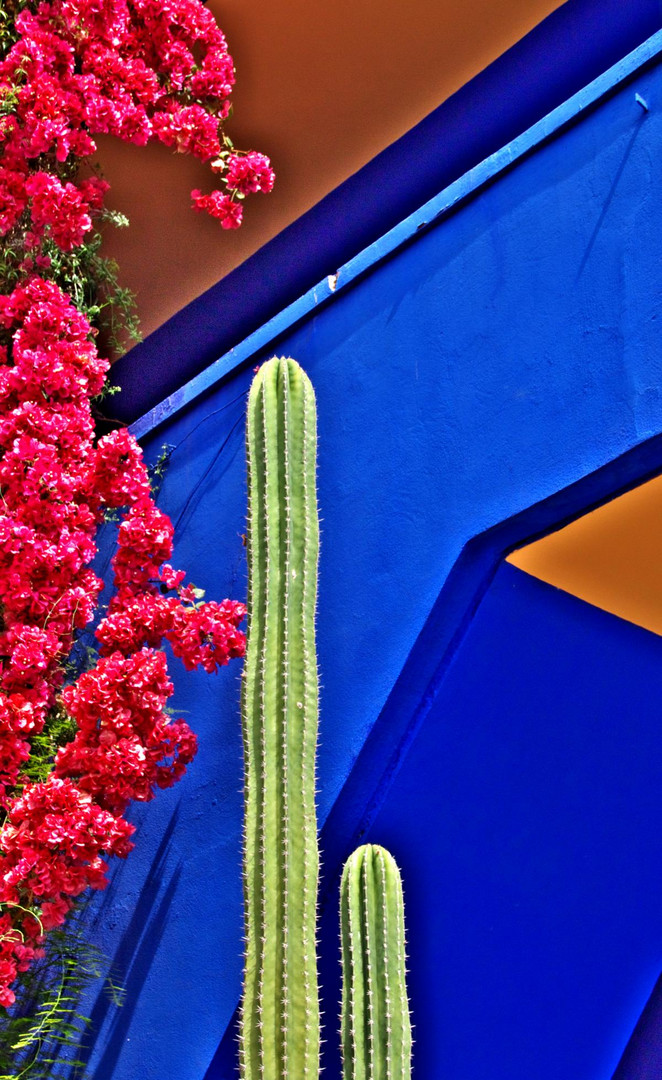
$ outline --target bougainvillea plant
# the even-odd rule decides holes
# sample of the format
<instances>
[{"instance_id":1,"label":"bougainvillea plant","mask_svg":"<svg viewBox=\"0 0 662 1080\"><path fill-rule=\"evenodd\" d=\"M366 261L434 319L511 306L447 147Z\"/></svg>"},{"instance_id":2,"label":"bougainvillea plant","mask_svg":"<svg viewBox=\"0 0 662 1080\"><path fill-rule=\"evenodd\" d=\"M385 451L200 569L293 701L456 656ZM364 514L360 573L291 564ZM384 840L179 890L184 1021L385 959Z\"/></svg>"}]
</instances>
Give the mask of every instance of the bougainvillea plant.
<instances>
[{"instance_id":1,"label":"bougainvillea plant","mask_svg":"<svg viewBox=\"0 0 662 1080\"><path fill-rule=\"evenodd\" d=\"M212 213L226 229L240 225L244 195L272 189L274 175L264 154L237 152L223 130L234 74L224 37L201 0L12 0L0 10L0 558L0 1006L13 1005L16 979L41 954L49 930L61 926L82 892L106 886L107 856L126 856L133 844L126 809L178 780L196 752L196 738L184 720L171 720L166 707L172 688L162 644L167 641L186 666L213 671L244 652L241 602L205 602L171 564L173 525L154 503L140 448L124 428L97 438L91 401L102 392L108 364L94 343L104 312L118 297L108 292L108 268L97 251L107 185L89 164L101 132L141 145L153 139L210 164L216 190L192 193L194 208ZM95 629L99 653L91 669L72 675L70 659L79 635L93 623L103 583L92 569L96 531L110 509L120 514L112 600Z\"/></svg>"}]
</instances>

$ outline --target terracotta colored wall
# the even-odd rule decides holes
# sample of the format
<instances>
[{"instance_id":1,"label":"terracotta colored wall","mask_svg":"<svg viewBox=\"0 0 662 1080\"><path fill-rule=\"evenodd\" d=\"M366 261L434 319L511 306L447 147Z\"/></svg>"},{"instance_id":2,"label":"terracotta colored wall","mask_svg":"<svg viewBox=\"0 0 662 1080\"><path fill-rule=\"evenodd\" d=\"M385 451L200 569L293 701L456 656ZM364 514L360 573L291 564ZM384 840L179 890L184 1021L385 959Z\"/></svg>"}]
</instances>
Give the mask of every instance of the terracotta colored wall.
<instances>
[{"instance_id":1,"label":"terracotta colored wall","mask_svg":"<svg viewBox=\"0 0 662 1080\"><path fill-rule=\"evenodd\" d=\"M561 530L513 553L508 561L531 574L610 612L662 635L662 562L660 558L660 537L662 533L662 477L658 477L585 516Z\"/></svg>"},{"instance_id":2,"label":"terracotta colored wall","mask_svg":"<svg viewBox=\"0 0 662 1080\"><path fill-rule=\"evenodd\" d=\"M238 147L259 149L270 154L278 173L277 189L268 197L256 196L247 206L247 222L238 233L226 234L216 223L189 210L189 189L209 183L207 170L160 147L133 148L105 139L101 146L101 162L112 187L112 204L130 215L133 228L107 236L107 251L121 262L123 282L137 292L144 334L150 331L233 268L417 122L560 5L559 0L472 0L416 0L412 6L395 0L340 0L324 7L301 0L210 0L210 5L227 36L237 69L235 116L230 132Z\"/></svg>"}]
</instances>

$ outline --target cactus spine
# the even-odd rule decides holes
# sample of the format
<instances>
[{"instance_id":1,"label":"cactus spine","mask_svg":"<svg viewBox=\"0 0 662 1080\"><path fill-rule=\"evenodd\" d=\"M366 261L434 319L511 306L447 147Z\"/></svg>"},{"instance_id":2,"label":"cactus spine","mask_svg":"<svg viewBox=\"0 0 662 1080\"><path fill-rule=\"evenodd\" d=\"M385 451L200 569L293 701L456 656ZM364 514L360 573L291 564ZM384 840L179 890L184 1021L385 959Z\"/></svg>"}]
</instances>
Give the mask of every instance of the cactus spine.
<instances>
[{"instance_id":1,"label":"cactus spine","mask_svg":"<svg viewBox=\"0 0 662 1080\"><path fill-rule=\"evenodd\" d=\"M313 388L301 368L291 359L271 359L260 368L250 390L247 421L248 489L249 628L242 697L242 717L245 775L245 822L244 877L246 953L241 1018L241 1068L245 1080L317 1080L319 1069L319 1008L316 962L316 904L318 856L315 808L315 755L318 720L318 684L314 627L319 539L316 493L316 415Z\"/></svg>"},{"instance_id":2,"label":"cactus spine","mask_svg":"<svg viewBox=\"0 0 662 1080\"><path fill-rule=\"evenodd\" d=\"M343 977L341 1031L344 1072L344 1080L409 1080L411 1073L411 1028L405 980L405 936L402 885L399 871L392 856L378 845L364 845L353 852L345 864L341 884L341 936Z\"/></svg>"}]
</instances>

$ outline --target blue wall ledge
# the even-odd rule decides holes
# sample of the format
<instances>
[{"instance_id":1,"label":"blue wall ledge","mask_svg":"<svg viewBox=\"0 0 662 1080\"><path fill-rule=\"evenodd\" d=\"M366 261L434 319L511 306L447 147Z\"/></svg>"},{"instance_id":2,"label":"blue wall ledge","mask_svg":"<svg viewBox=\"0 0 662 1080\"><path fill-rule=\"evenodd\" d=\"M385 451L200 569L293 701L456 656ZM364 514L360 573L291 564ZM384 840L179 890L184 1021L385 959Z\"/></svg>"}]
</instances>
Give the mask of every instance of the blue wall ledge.
<instances>
[{"instance_id":1,"label":"blue wall ledge","mask_svg":"<svg viewBox=\"0 0 662 1080\"><path fill-rule=\"evenodd\" d=\"M662 5L656 0L569 0L477 77L229 275L173 317L113 366L112 381L124 391L108 405L115 417L131 423L312 288L473 167L510 142L662 28Z\"/></svg>"},{"instance_id":2,"label":"blue wall ledge","mask_svg":"<svg viewBox=\"0 0 662 1080\"><path fill-rule=\"evenodd\" d=\"M659 63L662 52L662 31L660 31L521 135L480 163L343 266L335 273L320 282L239 344L158 403L132 425L132 430L139 439L154 430L254 358L263 349L276 346L283 336L324 305L333 301L400 249L420 238L422 232L438 225L461 206L465 200L476 197L487 186L549 140L562 134L564 130L652 65ZM635 93L639 119L643 119L649 107L644 97Z\"/></svg>"}]
</instances>

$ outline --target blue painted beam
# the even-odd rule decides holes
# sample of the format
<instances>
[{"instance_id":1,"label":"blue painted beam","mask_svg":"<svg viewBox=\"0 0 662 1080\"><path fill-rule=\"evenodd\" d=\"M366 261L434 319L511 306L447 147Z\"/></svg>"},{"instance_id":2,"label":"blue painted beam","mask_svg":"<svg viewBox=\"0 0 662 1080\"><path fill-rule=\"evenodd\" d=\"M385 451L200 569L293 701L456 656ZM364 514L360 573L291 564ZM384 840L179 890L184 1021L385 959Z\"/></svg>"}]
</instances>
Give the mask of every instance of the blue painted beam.
<instances>
[{"instance_id":1,"label":"blue painted beam","mask_svg":"<svg viewBox=\"0 0 662 1080\"><path fill-rule=\"evenodd\" d=\"M662 27L662 12L658 0L570 0L473 80L224 279L178 313L113 366L112 380L124 390L108 404L114 415L125 422L134 421L287 307L463 174L526 130Z\"/></svg>"},{"instance_id":2,"label":"blue painted beam","mask_svg":"<svg viewBox=\"0 0 662 1080\"><path fill-rule=\"evenodd\" d=\"M136 438L145 437L238 370L250 363L258 352L276 347L278 339L295 328L301 321L338 297L402 248L416 239L425 231L439 224L465 201L476 196L487 186L525 157L559 134L627 82L643 71L652 63L658 63L662 52L662 31L660 31L521 135L476 166L343 266L334 274L326 278L207 368L156 405L131 426Z\"/></svg>"}]
</instances>

